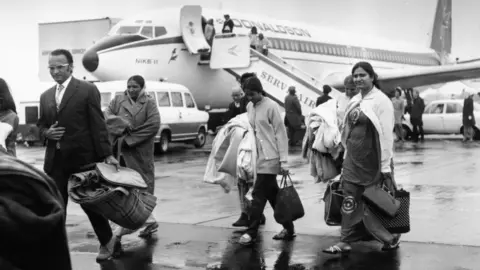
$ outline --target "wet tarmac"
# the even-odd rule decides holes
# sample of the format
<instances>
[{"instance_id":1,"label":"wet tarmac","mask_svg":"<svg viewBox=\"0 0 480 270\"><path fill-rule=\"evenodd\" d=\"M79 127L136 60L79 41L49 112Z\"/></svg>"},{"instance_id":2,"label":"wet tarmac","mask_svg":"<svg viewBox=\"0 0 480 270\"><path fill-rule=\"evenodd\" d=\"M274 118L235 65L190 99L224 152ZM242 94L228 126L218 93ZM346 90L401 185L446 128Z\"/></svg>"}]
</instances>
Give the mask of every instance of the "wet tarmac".
<instances>
[{"instance_id":1,"label":"wet tarmac","mask_svg":"<svg viewBox=\"0 0 480 270\"><path fill-rule=\"evenodd\" d=\"M323 221L324 204L322 199L326 184L315 184L305 161L301 159L299 148L291 149L289 157L295 185L302 199L306 212L305 217L295 223L298 238L289 243L274 242L270 237L282 227L274 222L271 207L266 209L267 222L263 230L263 239L253 249L240 246L235 242L241 234L234 231L230 226L238 217L239 211L237 190L225 194L220 186L202 183L204 170L208 154L208 146L204 149L180 146L173 149L172 153L156 156L156 194L159 202L153 213L161 223L159 233L149 241L141 240L134 235L124 237L123 244L126 253L120 258L101 265L94 263L98 245L86 216L78 205L69 202L67 227L74 269L262 269L448 269L480 269L480 169L477 163L480 159L480 144L476 142L466 144L457 139L442 139L434 138L418 144L406 143L397 145L395 155L395 175L398 185L411 192L411 232L401 237L403 241L399 250L387 253L379 251L379 243L360 243L348 257L322 255L321 250L336 242L339 235L339 227L327 227ZM17 155L41 168L43 161L43 148L19 149Z\"/></svg>"}]
</instances>

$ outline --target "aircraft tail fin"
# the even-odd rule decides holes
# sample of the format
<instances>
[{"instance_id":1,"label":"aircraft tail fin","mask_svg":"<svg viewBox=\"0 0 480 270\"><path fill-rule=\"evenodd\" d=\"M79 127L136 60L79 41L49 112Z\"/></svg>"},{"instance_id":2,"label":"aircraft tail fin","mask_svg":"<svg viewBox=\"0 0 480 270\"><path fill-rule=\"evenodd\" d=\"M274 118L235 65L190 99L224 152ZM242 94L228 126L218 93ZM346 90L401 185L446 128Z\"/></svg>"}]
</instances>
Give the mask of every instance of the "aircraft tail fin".
<instances>
[{"instance_id":1,"label":"aircraft tail fin","mask_svg":"<svg viewBox=\"0 0 480 270\"><path fill-rule=\"evenodd\" d=\"M443 64L451 52L452 40L452 0L438 0L437 5L434 22L433 28L431 36L432 37L430 47L438 53L441 58Z\"/></svg>"}]
</instances>

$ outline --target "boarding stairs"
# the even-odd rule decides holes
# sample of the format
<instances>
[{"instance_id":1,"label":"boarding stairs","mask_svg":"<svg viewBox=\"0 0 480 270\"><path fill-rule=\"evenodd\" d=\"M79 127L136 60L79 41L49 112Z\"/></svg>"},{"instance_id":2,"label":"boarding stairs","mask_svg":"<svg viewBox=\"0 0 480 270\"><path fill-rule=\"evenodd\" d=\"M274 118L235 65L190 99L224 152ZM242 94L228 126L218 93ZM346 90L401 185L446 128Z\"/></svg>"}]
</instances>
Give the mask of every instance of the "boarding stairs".
<instances>
[{"instance_id":1,"label":"boarding stairs","mask_svg":"<svg viewBox=\"0 0 480 270\"><path fill-rule=\"evenodd\" d=\"M295 86L302 108L302 114L307 115L315 107L316 99L322 95L322 82L304 72L293 65L288 63L270 50L267 56L256 50L250 49L250 40L247 35L237 34L218 34L214 37L212 49L210 48L203 35L192 35L191 26L199 28L194 31L203 33L201 27L201 6L183 6L181 15L182 35L186 46L190 53L199 55L199 60L198 64L213 69L222 69L238 79L243 73L252 72L257 74L268 97L275 101L283 108L285 97L288 93L289 86ZM336 97L342 93L336 91L332 91L331 96ZM193 21L198 23L190 23Z\"/></svg>"}]
</instances>

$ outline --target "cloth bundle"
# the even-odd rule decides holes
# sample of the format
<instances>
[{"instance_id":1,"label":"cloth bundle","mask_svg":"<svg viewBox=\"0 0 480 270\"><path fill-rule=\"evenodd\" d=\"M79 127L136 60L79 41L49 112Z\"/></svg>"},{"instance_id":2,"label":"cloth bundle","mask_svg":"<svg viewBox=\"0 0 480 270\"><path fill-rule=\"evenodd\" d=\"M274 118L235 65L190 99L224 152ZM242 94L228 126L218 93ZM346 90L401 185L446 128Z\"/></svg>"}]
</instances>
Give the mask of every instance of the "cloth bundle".
<instances>
[{"instance_id":1,"label":"cloth bundle","mask_svg":"<svg viewBox=\"0 0 480 270\"><path fill-rule=\"evenodd\" d=\"M219 130L212 144L212 150L208 160L204 176L203 181L207 183L218 184L222 186L226 192L230 191L233 185L236 185L237 178L249 182L254 182L256 178L256 161L257 157L256 148L256 142L253 129L250 124L246 112L233 118Z\"/></svg>"},{"instance_id":2,"label":"cloth bundle","mask_svg":"<svg viewBox=\"0 0 480 270\"><path fill-rule=\"evenodd\" d=\"M325 182L334 178L340 173L337 165L334 161L341 157L341 154L343 150L341 143L341 135L338 128L337 107L335 99L331 99L317 107L311 111L306 120L307 129L304 138L302 146L302 156L310 161L310 171L316 182Z\"/></svg>"}]
</instances>

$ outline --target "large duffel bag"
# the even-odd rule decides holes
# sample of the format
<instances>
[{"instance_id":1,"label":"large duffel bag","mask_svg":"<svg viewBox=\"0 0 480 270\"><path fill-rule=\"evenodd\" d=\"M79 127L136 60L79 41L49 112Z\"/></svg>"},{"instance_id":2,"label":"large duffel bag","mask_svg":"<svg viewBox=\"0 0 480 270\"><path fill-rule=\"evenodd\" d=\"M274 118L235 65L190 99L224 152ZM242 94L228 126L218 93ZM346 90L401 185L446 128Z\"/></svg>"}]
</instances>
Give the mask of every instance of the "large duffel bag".
<instances>
[{"instance_id":1,"label":"large duffel bag","mask_svg":"<svg viewBox=\"0 0 480 270\"><path fill-rule=\"evenodd\" d=\"M105 165L99 163L94 170L90 170L85 172L74 174L69 179L68 187L70 198L75 202L90 210L102 215L106 218L123 227L128 229L135 230L143 226L155 207L157 198L153 195L148 193L145 189L111 184L111 178L109 181L104 178L105 174L99 172L98 167L102 167Z\"/></svg>"}]
</instances>

